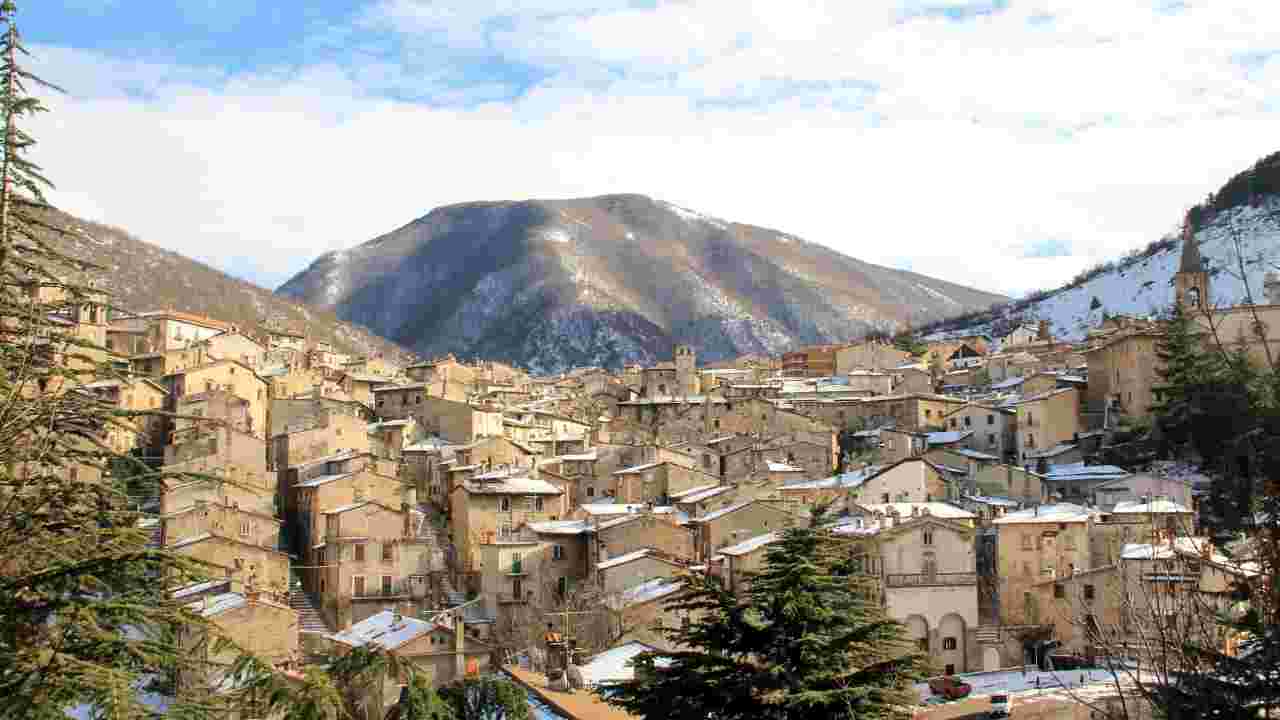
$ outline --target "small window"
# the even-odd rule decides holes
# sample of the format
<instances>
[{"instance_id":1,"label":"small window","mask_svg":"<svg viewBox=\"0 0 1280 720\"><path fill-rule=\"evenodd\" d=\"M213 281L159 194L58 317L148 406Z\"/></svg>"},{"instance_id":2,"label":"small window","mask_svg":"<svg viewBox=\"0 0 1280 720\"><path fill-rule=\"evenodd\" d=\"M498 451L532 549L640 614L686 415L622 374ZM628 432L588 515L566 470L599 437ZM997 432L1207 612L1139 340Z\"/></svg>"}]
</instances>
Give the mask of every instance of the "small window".
<instances>
[{"instance_id":1,"label":"small window","mask_svg":"<svg viewBox=\"0 0 1280 720\"><path fill-rule=\"evenodd\" d=\"M241 520L240 525L240 533L239 533L241 537L248 537L250 534L250 522Z\"/></svg>"},{"instance_id":2,"label":"small window","mask_svg":"<svg viewBox=\"0 0 1280 720\"><path fill-rule=\"evenodd\" d=\"M586 496L590 498L595 496L595 491L594 487L586 487Z\"/></svg>"},{"instance_id":3,"label":"small window","mask_svg":"<svg viewBox=\"0 0 1280 720\"><path fill-rule=\"evenodd\" d=\"M393 547L391 543L384 543L382 546L382 562L391 562L393 559Z\"/></svg>"},{"instance_id":4,"label":"small window","mask_svg":"<svg viewBox=\"0 0 1280 720\"><path fill-rule=\"evenodd\" d=\"M996 439L996 434L988 434L988 444L993 447L997 444Z\"/></svg>"},{"instance_id":5,"label":"small window","mask_svg":"<svg viewBox=\"0 0 1280 720\"><path fill-rule=\"evenodd\" d=\"M365 562L365 548L363 544L355 544L354 547L354 558L355 562Z\"/></svg>"},{"instance_id":6,"label":"small window","mask_svg":"<svg viewBox=\"0 0 1280 720\"><path fill-rule=\"evenodd\" d=\"M1065 588L1060 584L1054 584L1054 599L1063 599L1065 596Z\"/></svg>"},{"instance_id":7,"label":"small window","mask_svg":"<svg viewBox=\"0 0 1280 720\"><path fill-rule=\"evenodd\" d=\"M535 496L533 505L536 512L542 512L544 508L544 498L540 496Z\"/></svg>"},{"instance_id":8,"label":"small window","mask_svg":"<svg viewBox=\"0 0 1280 720\"><path fill-rule=\"evenodd\" d=\"M957 650L957 639L954 637L947 637L943 639L943 650ZM953 674L953 669L947 672L947 674Z\"/></svg>"},{"instance_id":9,"label":"small window","mask_svg":"<svg viewBox=\"0 0 1280 720\"><path fill-rule=\"evenodd\" d=\"M384 596L388 596L392 594L393 586L393 577L389 575L384 575L382 578L382 593Z\"/></svg>"},{"instance_id":10,"label":"small window","mask_svg":"<svg viewBox=\"0 0 1280 720\"><path fill-rule=\"evenodd\" d=\"M1024 533L1021 537L1021 546L1023 550L1028 550L1033 549L1033 540L1032 535Z\"/></svg>"},{"instance_id":11,"label":"small window","mask_svg":"<svg viewBox=\"0 0 1280 720\"><path fill-rule=\"evenodd\" d=\"M352 577L353 583L352 595L356 597L363 597L365 594L365 577L356 575Z\"/></svg>"},{"instance_id":12,"label":"small window","mask_svg":"<svg viewBox=\"0 0 1280 720\"><path fill-rule=\"evenodd\" d=\"M562 560L564 557L564 546L556 544L552 548L552 552L553 560Z\"/></svg>"},{"instance_id":13,"label":"small window","mask_svg":"<svg viewBox=\"0 0 1280 720\"><path fill-rule=\"evenodd\" d=\"M1083 596L1086 601L1090 601L1094 599L1095 595L1095 590L1094 585L1090 584L1085 584L1083 587Z\"/></svg>"},{"instance_id":14,"label":"small window","mask_svg":"<svg viewBox=\"0 0 1280 720\"><path fill-rule=\"evenodd\" d=\"M924 530L923 533L923 545L933 545L933 541L934 539L932 530Z\"/></svg>"},{"instance_id":15,"label":"small window","mask_svg":"<svg viewBox=\"0 0 1280 720\"><path fill-rule=\"evenodd\" d=\"M986 417L987 421L987 425L989 425L989 426L994 424L994 415L989 413Z\"/></svg>"},{"instance_id":16,"label":"small window","mask_svg":"<svg viewBox=\"0 0 1280 720\"><path fill-rule=\"evenodd\" d=\"M500 512L511 512L511 503L510 498L505 496L500 498Z\"/></svg>"},{"instance_id":17,"label":"small window","mask_svg":"<svg viewBox=\"0 0 1280 720\"><path fill-rule=\"evenodd\" d=\"M947 664L944 671L946 675L955 675L955 664Z\"/></svg>"},{"instance_id":18,"label":"small window","mask_svg":"<svg viewBox=\"0 0 1280 720\"><path fill-rule=\"evenodd\" d=\"M882 496L882 503L886 504L890 502L890 497L889 493L883 493Z\"/></svg>"}]
</instances>

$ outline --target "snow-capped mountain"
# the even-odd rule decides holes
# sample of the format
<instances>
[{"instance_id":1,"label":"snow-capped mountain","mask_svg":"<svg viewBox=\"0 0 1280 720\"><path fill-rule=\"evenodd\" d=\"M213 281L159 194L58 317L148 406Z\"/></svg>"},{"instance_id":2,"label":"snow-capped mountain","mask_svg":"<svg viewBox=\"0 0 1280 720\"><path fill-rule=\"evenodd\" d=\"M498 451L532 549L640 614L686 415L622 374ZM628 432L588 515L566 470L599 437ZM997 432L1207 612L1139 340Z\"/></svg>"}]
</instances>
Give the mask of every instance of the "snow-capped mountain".
<instances>
[{"instance_id":1,"label":"snow-capped mountain","mask_svg":"<svg viewBox=\"0 0 1280 720\"><path fill-rule=\"evenodd\" d=\"M1185 239L1171 235L1154 244L1151 254L1136 254L1115 263L1113 267L1073 287L1061 288L1027 304L1017 303L964 324L948 324L947 329L925 335L927 341L978 332L998 336L1018 322L1049 321L1054 337L1070 340L1083 339L1090 328L1098 326L1104 314L1158 315L1173 305L1173 276L1177 272ZM1246 300L1246 279L1253 302L1264 303L1264 274L1280 270L1280 196L1271 196L1215 212L1192 237L1210 274L1210 301L1217 306L1240 304Z\"/></svg>"},{"instance_id":2,"label":"snow-capped mountain","mask_svg":"<svg viewBox=\"0 0 1280 720\"><path fill-rule=\"evenodd\" d=\"M615 367L625 362L651 362L669 356L673 343L691 344L707 360L749 353L777 353L796 345L853 339L873 328L883 329L986 307L1004 297L902 271L871 265L778 231L720 220L641 195L612 195L572 200L468 203L438 208L399 229L348 250L326 254L276 292L324 308L427 355L446 353L501 359L544 372L587 364Z\"/></svg>"}]
</instances>

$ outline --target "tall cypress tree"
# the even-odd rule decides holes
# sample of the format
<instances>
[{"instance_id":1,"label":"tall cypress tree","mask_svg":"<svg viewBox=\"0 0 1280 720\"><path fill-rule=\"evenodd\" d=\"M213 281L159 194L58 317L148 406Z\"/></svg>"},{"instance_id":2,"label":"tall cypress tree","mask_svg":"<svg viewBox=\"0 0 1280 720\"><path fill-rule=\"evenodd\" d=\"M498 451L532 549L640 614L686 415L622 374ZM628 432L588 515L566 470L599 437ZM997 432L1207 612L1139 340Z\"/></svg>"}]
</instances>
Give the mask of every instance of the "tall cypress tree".
<instances>
[{"instance_id":1,"label":"tall cypress tree","mask_svg":"<svg viewBox=\"0 0 1280 720\"><path fill-rule=\"evenodd\" d=\"M635 659L635 679L607 690L606 699L647 720L726 720L852 718L910 718L915 700L910 683L923 677L927 661L907 643L903 626L888 617L878 602L875 586L863 577L846 573L848 545L823 526L820 512L810 526L788 528L767 551L764 570L750 578L746 597L741 601L712 578L690 574L688 593L667 603L669 611L687 613L692 620L687 626L665 632L677 651L642 654Z\"/></svg>"},{"instance_id":2,"label":"tall cypress tree","mask_svg":"<svg viewBox=\"0 0 1280 720\"><path fill-rule=\"evenodd\" d=\"M1216 357L1205 349L1202 339L1203 332L1181 304L1174 304L1164 334L1157 343L1155 353L1160 362L1157 372L1159 383L1152 388L1157 398L1150 409L1160 430L1162 454L1167 456L1174 453L1189 440L1193 406L1192 399L1200 389L1211 383L1221 374L1221 364Z\"/></svg>"}]
</instances>

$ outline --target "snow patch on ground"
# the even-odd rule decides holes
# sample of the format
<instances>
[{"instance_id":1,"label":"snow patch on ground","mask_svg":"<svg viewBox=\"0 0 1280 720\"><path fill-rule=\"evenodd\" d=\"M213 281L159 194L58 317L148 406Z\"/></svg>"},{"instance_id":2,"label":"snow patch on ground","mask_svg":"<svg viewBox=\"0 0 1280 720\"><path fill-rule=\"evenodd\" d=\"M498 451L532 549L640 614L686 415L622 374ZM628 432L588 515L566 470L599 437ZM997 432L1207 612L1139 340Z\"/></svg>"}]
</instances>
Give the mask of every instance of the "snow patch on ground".
<instances>
[{"instance_id":1,"label":"snow patch on ground","mask_svg":"<svg viewBox=\"0 0 1280 720\"><path fill-rule=\"evenodd\" d=\"M727 225L722 221L686 208L681 207L671 203L663 203L664 206L683 219L689 222L697 222L709 224L720 229L727 229Z\"/></svg>"},{"instance_id":2,"label":"snow patch on ground","mask_svg":"<svg viewBox=\"0 0 1280 720\"><path fill-rule=\"evenodd\" d=\"M573 236L565 230L560 228L551 228L541 232L542 239L552 242L564 244L569 244L573 241Z\"/></svg>"},{"instance_id":3,"label":"snow patch on ground","mask_svg":"<svg viewBox=\"0 0 1280 720\"><path fill-rule=\"evenodd\" d=\"M920 283L914 283L915 287L927 294L949 304L959 306L959 302L944 294Z\"/></svg>"}]
</instances>

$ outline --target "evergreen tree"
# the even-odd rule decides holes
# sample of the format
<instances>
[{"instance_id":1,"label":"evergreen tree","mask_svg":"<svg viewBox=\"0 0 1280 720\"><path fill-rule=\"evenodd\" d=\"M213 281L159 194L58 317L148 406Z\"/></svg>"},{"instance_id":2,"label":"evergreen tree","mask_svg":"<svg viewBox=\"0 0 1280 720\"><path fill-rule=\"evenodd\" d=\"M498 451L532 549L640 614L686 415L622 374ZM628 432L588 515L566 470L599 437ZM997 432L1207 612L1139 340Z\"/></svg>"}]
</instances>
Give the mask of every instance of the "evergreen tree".
<instances>
[{"instance_id":1,"label":"evergreen tree","mask_svg":"<svg viewBox=\"0 0 1280 720\"><path fill-rule=\"evenodd\" d=\"M527 720L529 716L529 703L525 691L513 682L500 677L487 675L467 678L447 685L440 689L439 696L451 708L455 718L484 718L488 720Z\"/></svg>"},{"instance_id":2,"label":"evergreen tree","mask_svg":"<svg viewBox=\"0 0 1280 720\"><path fill-rule=\"evenodd\" d=\"M823 513L819 510L809 526L788 528L767 551L764 569L750 578L745 599L741 601L712 578L697 574L686 576L689 592L668 602L669 611L685 613L693 622L665 633L678 651L640 654L635 660L635 679L608 689L606 699L647 720L779 720L835 718L910 718L915 700L910 683L923 677L926 661L909 646L902 626L885 615L871 581L850 572L848 544L823 526Z\"/></svg>"},{"instance_id":3,"label":"evergreen tree","mask_svg":"<svg viewBox=\"0 0 1280 720\"><path fill-rule=\"evenodd\" d=\"M1159 383L1153 387L1156 400L1150 408L1160 432L1163 456L1172 455L1190 439L1191 416L1193 411L1191 397L1221 376L1221 364L1216 356L1206 351L1202 339L1203 332L1181 304L1175 304L1166 325L1164 334L1157 343L1155 353L1160 362L1157 372Z\"/></svg>"}]
</instances>

